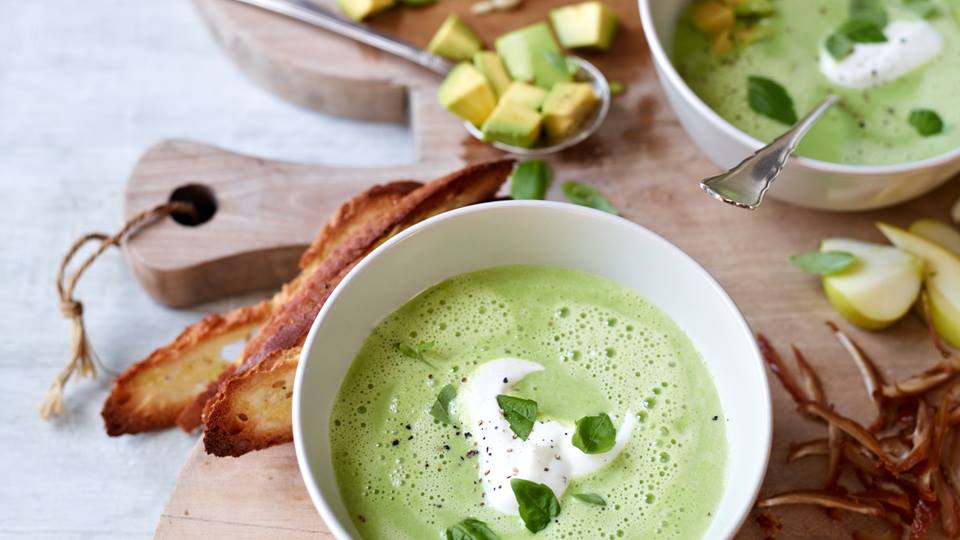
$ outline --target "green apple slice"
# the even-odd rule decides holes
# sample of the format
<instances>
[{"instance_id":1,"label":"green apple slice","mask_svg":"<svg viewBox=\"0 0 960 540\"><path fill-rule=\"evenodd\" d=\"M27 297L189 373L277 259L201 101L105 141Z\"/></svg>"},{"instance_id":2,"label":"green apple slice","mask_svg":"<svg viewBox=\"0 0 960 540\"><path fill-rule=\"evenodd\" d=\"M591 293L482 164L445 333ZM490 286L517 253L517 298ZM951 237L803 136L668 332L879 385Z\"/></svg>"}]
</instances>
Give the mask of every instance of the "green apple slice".
<instances>
[{"instance_id":1,"label":"green apple slice","mask_svg":"<svg viewBox=\"0 0 960 540\"><path fill-rule=\"evenodd\" d=\"M922 260L898 248L854 240L837 238L824 240L820 247L821 252L847 252L857 256L857 264L850 269L840 273L826 276L822 280L827 299L841 315L855 325L869 329L881 329L900 319L916 301L922 284Z\"/></svg>"},{"instance_id":2,"label":"green apple slice","mask_svg":"<svg viewBox=\"0 0 960 540\"><path fill-rule=\"evenodd\" d=\"M960 233L952 226L946 223L940 221L929 219L922 219L912 223L908 230L911 233L930 241L951 252L956 256L960 257Z\"/></svg>"},{"instance_id":3,"label":"green apple slice","mask_svg":"<svg viewBox=\"0 0 960 540\"><path fill-rule=\"evenodd\" d=\"M881 231L894 245L923 259L925 264L924 284L929 296L932 321L935 329L951 346L960 347L960 259L945 248L920 236L887 224L881 223L877 225Z\"/></svg>"}]
</instances>

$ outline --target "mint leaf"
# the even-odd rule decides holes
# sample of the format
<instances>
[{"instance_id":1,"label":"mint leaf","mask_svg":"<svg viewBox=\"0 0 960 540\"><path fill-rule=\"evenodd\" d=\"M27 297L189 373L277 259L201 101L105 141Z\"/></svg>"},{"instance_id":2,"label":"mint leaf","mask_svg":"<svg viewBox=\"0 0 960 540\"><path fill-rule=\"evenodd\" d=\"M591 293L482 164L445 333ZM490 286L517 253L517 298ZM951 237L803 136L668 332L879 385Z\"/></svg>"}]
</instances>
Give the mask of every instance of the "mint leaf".
<instances>
[{"instance_id":1,"label":"mint leaf","mask_svg":"<svg viewBox=\"0 0 960 540\"><path fill-rule=\"evenodd\" d=\"M839 61L843 59L851 53L853 52L854 46L853 42L844 34L835 32L828 37L825 44L827 50L833 58Z\"/></svg>"},{"instance_id":2,"label":"mint leaf","mask_svg":"<svg viewBox=\"0 0 960 540\"><path fill-rule=\"evenodd\" d=\"M836 274L847 270L854 266L858 259L852 253L839 251L828 251L824 252L812 252L788 257L791 264L809 273L826 276Z\"/></svg>"},{"instance_id":3,"label":"mint leaf","mask_svg":"<svg viewBox=\"0 0 960 540\"><path fill-rule=\"evenodd\" d=\"M482 521L472 518L468 518L446 530L446 540L499 540L499 537Z\"/></svg>"},{"instance_id":4,"label":"mint leaf","mask_svg":"<svg viewBox=\"0 0 960 540\"><path fill-rule=\"evenodd\" d=\"M883 6L883 0L851 0L849 7L849 19L864 19L870 21L877 27L882 28L886 26L888 22L888 17L885 9Z\"/></svg>"},{"instance_id":5,"label":"mint leaf","mask_svg":"<svg viewBox=\"0 0 960 540\"><path fill-rule=\"evenodd\" d=\"M577 420L575 432L572 439L572 444L587 454L597 454L606 452L614 447L616 440L616 430L609 416L605 412L595 416L587 416Z\"/></svg>"},{"instance_id":6,"label":"mint leaf","mask_svg":"<svg viewBox=\"0 0 960 540\"><path fill-rule=\"evenodd\" d=\"M606 506L606 502L600 495L592 493L573 493L572 496L577 499L581 501L592 505L601 506Z\"/></svg>"},{"instance_id":7,"label":"mint leaf","mask_svg":"<svg viewBox=\"0 0 960 540\"><path fill-rule=\"evenodd\" d=\"M409 358L418 360L430 367L436 369L436 367L425 358L425 353L433 349L435 345L434 342L421 342L414 347L413 347L405 343L399 343L397 346L398 351L405 356Z\"/></svg>"},{"instance_id":8,"label":"mint leaf","mask_svg":"<svg viewBox=\"0 0 960 540\"><path fill-rule=\"evenodd\" d=\"M904 6L922 18L932 18L939 14L939 8L930 0L904 0Z\"/></svg>"},{"instance_id":9,"label":"mint leaf","mask_svg":"<svg viewBox=\"0 0 960 540\"><path fill-rule=\"evenodd\" d=\"M535 533L547 527L552 519L556 518L561 510L559 502L551 489L546 485L514 477L511 481L511 487L518 503L520 516L528 530Z\"/></svg>"},{"instance_id":10,"label":"mint leaf","mask_svg":"<svg viewBox=\"0 0 960 540\"><path fill-rule=\"evenodd\" d=\"M927 109L913 109L908 116L908 123L915 128L920 135L925 137L940 134L943 130L943 122L939 115L934 111Z\"/></svg>"},{"instance_id":11,"label":"mint leaf","mask_svg":"<svg viewBox=\"0 0 960 540\"><path fill-rule=\"evenodd\" d=\"M498 404L512 431L522 440L526 440L531 432L538 415L538 405L535 401L501 394L496 399Z\"/></svg>"},{"instance_id":12,"label":"mint leaf","mask_svg":"<svg viewBox=\"0 0 960 540\"><path fill-rule=\"evenodd\" d=\"M843 23L837 32L844 35L851 41L855 43L875 43L886 42L887 39L882 30L882 26L878 26L875 22L868 18L856 17L858 18L852 18Z\"/></svg>"},{"instance_id":13,"label":"mint leaf","mask_svg":"<svg viewBox=\"0 0 960 540\"><path fill-rule=\"evenodd\" d=\"M551 179L550 169L544 161L540 160L528 160L518 165L514 170L510 178L510 192L513 199L522 199L543 200Z\"/></svg>"},{"instance_id":14,"label":"mint leaf","mask_svg":"<svg viewBox=\"0 0 960 540\"><path fill-rule=\"evenodd\" d=\"M595 188L587 184L570 181L562 184L562 190L566 198L572 203L593 208L616 215L620 215L617 209Z\"/></svg>"},{"instance_id":15,"label":"mint leaf","mask_svg":"<svg viewBox=\"0 0 960 540\"><path fill-rule=\"evenodd\" d=\"M791 125L797 123L797 116L792 99L783 86L768 78L756 76L748 76L748 101L751 109L760 114L784 124Z\"/></svg>"},{"instance_id":16,"label":"mint leaf","mask_svg":"<svg viewBox=\"0 0 960 540\"><path fill-rule=\"evenodd\" d=\"M456 390L452 385L448 384L442 388L435 401L429 413L439 421L446 424L452 424L449 414L449 404L453 401L456 396Z\"/></svg>"}]
</instances>

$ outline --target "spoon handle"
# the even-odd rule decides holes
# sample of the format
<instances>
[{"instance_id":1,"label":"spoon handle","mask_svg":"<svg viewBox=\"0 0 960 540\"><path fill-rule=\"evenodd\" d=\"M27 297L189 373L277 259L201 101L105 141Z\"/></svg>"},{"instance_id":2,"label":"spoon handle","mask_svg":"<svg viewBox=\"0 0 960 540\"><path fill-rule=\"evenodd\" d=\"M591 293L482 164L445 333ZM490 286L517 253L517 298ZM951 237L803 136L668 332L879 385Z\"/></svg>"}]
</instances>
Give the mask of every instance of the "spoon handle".
<instances>
[{"instance_id":1,"label":"spoon handle","mask_svg":"<svg viewBox=\"0 0 960 540\"><path fill-rule=\"evenodd\" d=\"M831 95L821 102L795 125L769 144L759 149L728 172L702 181L701 188L710 195L724 202L746 209L756 209L760 204L765 193L784 167L789 157L795 150L801 140L825 112L839 101L839 97Z\"/></svg>"},{"instance_id":2,"label":"spoon handle","mask_svg":"<svg viewBox=\"0 0 960 540\"><path fill-rule=\"evenodd\" d=\"M451 63L441 57L365 25L343 19L329 10L306 0L235 0L235 1L288 17L326 30L404 59L421 66L440 75L446 75L452 67Z\"/></svg>"}]
</instances>

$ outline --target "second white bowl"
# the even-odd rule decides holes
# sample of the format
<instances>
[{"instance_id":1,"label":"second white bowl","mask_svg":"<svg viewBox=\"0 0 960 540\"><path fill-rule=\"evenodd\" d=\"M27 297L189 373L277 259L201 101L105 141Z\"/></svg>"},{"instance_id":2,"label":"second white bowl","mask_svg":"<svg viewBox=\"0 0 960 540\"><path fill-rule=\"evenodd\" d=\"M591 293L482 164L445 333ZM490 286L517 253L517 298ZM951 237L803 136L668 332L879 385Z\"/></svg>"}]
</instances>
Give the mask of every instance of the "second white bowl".
<instances>
[{"instance_id":1,"label":"second white bowl","mask_svg":"<svg viewBox=\"0 0 960 540\"><path fill-rule=\"evenodd\" d=\"M946 154L913 163L879 166L843 165L799 157L792 158L770 191L770 196L793 204L827 210L866 210L893 205L919 196L941 185L960 171L960 148ZM718 115L693 92L675 69L670 59L674 28L689 0L638 0L642 25L660 83L673 110L689 135L703 152L716 164L725 169L731 168L765 144L740 130Z\"/></svg>"}]
</instances>

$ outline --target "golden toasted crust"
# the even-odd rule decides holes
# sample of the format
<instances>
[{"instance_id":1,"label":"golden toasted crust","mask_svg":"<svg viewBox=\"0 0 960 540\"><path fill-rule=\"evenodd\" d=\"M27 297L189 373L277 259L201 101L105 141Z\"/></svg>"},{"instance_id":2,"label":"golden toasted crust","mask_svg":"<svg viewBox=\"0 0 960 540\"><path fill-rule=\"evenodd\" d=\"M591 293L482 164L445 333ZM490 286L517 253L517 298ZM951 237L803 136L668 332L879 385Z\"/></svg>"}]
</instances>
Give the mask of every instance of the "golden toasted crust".
<instances>
[{"instance_id":1,"label":"golden toasted crust","mask_svg":"<svg viewBox=\"0 0 960 540\"><path fill-rule=\"evenodd\" d=\"M108 434L112 436L142 432L171 426L182 409L192 402L196 394L219 376L230 364L220 353L224 346L248 338L251 332L268 318L272 310L271 302L265 301L253 306L242 307L224 314L213 314L188 327L171 343L154 351L146 358L130 366L113 381L110 393L101 412Z\"/></svg>"},{"instance_id":2,"label":"golden toasted crust","mask_svg":"<svg viewBox=\"0 0 960 540\"><path fill-rule=\"evenodd\" d=\"M219 456L238 456L248 452L291 441L292 437L291 419L293 383L301 347L275 351L256 366L242 374L228 379L219 393L208 403L206 417L209 426L205 432L204 443L207 453Z\"/></svg>"},{"instance_id":3,"label":"golden toasted crust","mask_svg":"<svg viewBox=\"0 0 960 540\"><path fill-rule=\"evenodd\" d=\"M232 364L218 355L224 345L248 338L251 332L268 318L271 313L289 299L317 266L313 261L326 255L354 231L396 205L404 196L422 185L416 182L399 181L371 188L343 204L316 237L303 258L305 265L300 274L271 299L249 307L240 308L225 314L214 314L187 328L173 342L156 350L145 359L132 365L116 378L102 410L102 414L108 434L117 435L153 430L173 426L175 421L188 431L198 427L204 398L196 408L190 406L197 401L198 394L213 393Z\"/></svg>"},{"instance_id":4,"label":"golden toasted crust","mask_svg":"<svg viewBox=\"0 0 960 540\"><path fill-rule=\"evenodd\" d=\"M272 421L264 425L259 424L259 416L248 413L251 403L285 403L289 415L289 397L285 401L276 396L268 398L265 394L281 375L292 377L293 367L279 368L274 359L286 351L299 350L317 313L331 292L350 269L379 244L412 224L442 212L492 199L513 168L513 160L503 160L467 168L429 183L406 196L393 210L358 230L318 265L317 269L283 307L277 310L258 335L247 343L240 365L233 369L221 384L215 396L207 402L203 414L205 450L211 454L237 456L252 450L263 448L292 439L290 422L283 428ZM242 411L247 419L241 425L237 411ZM258 400L252 401L250 395L256 395ZM260 377L271 382L259 382Z\"/></svg>"},{"instance_id":5,"label":"golden toasted crust","mask_svg":"<svg viewBox=\"0 0 960 540\"><path fill-rule=\"evenodd\" d=\"M340 206L304 253L300 261L301 271L298 276L283 286L280 292L275 295L272 300L275 311L292 298L301 287L319 267L319 263L357 231L394 208L405 196L424 184L418 182L402 180L374 186L352 198ZM222 372L204 388L195 393L195 398L185 406L176 418L176 424L185 431L192 431L201 425L203 407L207 401L215 395L218 387L234 373L235 366L230 366Z\"/></svg>"}]
</instances>

